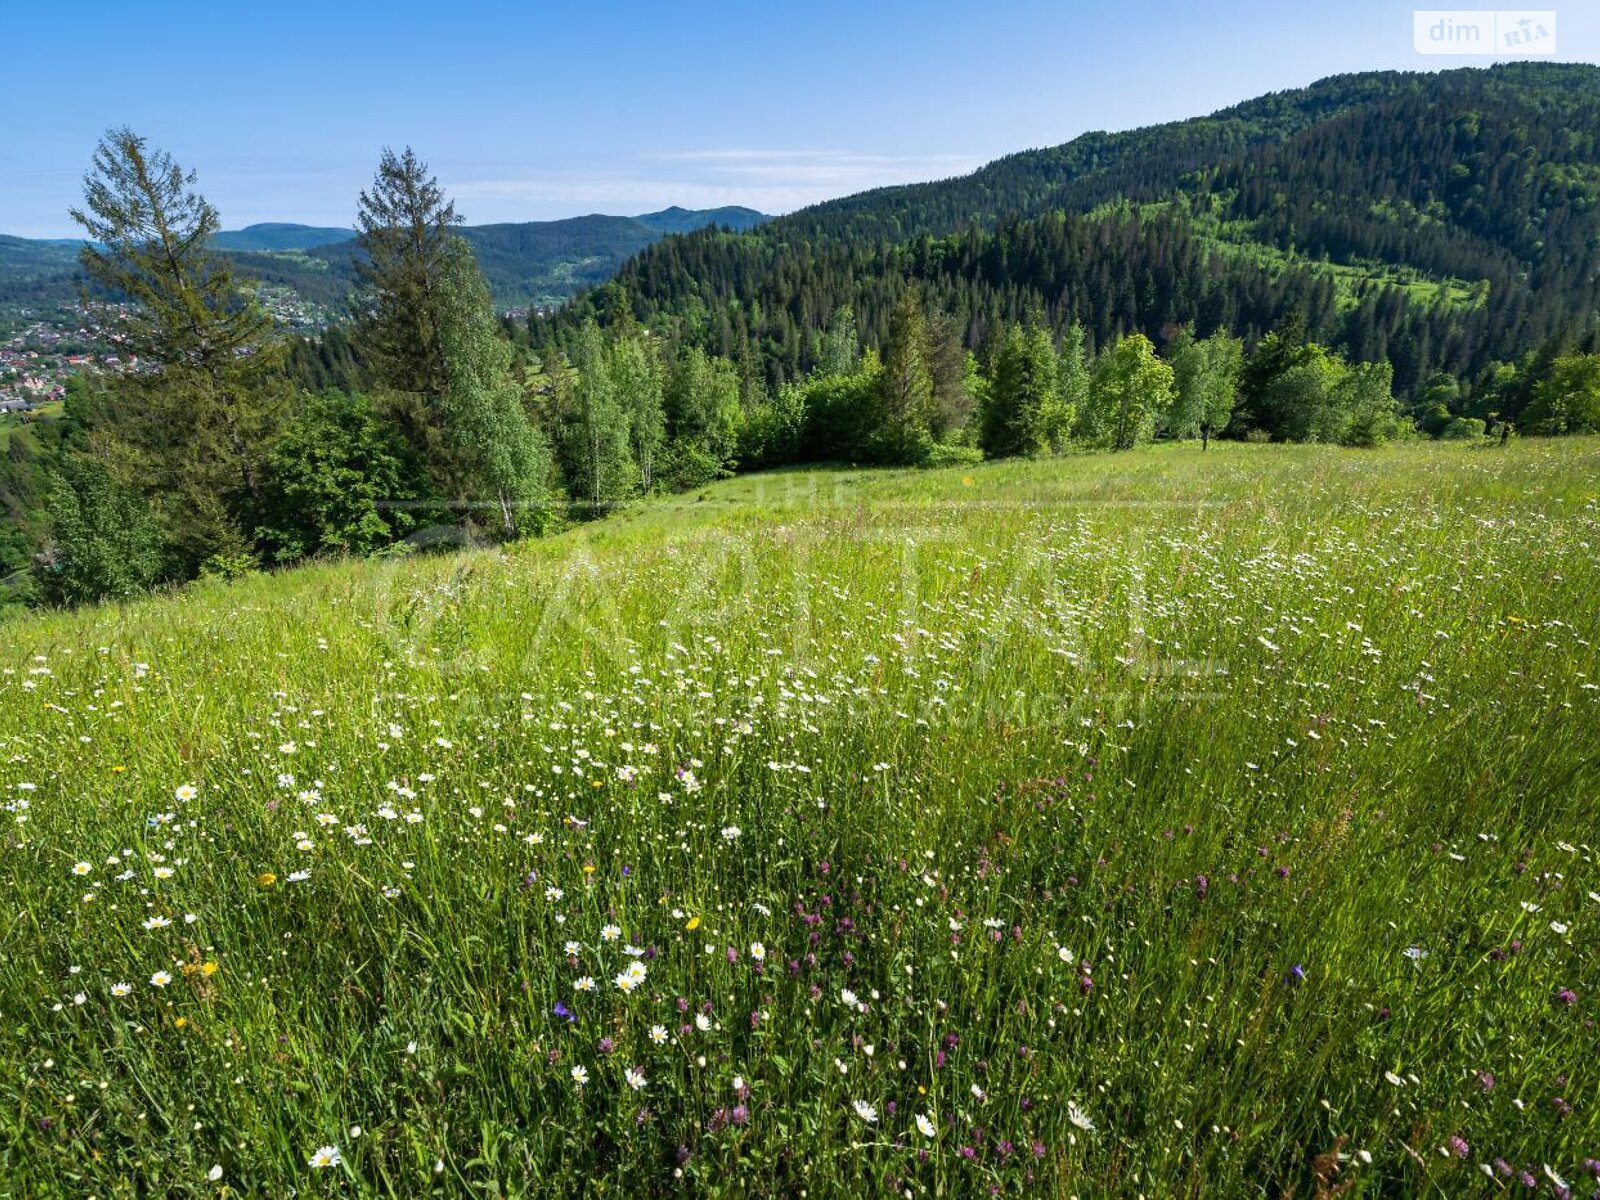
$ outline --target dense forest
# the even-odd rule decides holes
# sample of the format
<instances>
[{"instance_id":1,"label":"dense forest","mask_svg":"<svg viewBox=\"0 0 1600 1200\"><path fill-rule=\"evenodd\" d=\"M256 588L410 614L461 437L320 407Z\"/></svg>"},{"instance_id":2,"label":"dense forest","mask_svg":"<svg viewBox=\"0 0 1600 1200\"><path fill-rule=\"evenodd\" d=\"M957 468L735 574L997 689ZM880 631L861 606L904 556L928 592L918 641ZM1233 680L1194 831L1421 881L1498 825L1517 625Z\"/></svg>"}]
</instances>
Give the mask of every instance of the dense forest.
<instances>
[{"instance_id":1,"label":"dense forest","mask_svg":"<svg viewBox=\"0 0 1600 1200\"><path fill-rule=\"evenodd\" d=\"M1358 361L1392 360L1400 396L1414 402L1440 370L1459 378L1469 395L1497 362L1512 361L1532 348L1593 346L1600 292L1600 69L1582 65L1519 63L1429 75L1385 73L1330 78L1303 90L1266 96L1204 118L1120 134L1090 134L1058 148L1012 155L961 179L874 191L805 209L737 237L714 231L663 241L630 260L615 279L530 329L535 346L559 345L589 316L604 324L618 312L729 357L771 389L815 367L821 332L837 307L851 306L868 345L881 346L898 293L910 281L961 330L965 346L978 351L1002 325L1036 315L1058 333L1079 322L1096 346L1137 330L1161 344L1172 328L1229 329L1253 343L1294 312L1312 333Z\"/></svg>"},{"instance_id":2,"label":"dense forest","mask_svg":"<svg viewBox=\"0 0 1600 1200\"><path fill-rule=\"evenodd\" d=\"M218 215L182 168L126 129L108 133L86 181L80 270L97 289L130 298L118 335L142 369L73 380L62 418L13 431L0 464L0 566L12 605L77 603L331 555L399 554L465 537L498 540L552 531L652 493L696 488L735 471L819 461L929 466L1005 456L1124 450L1154 439L1305 441L1367 447L1424 435L1483 443L1600 429L1600 69L1524 63L1482 71L1344 76L1190 121L1013 155L962 179L863 193L749 228L703 228L677 209L615 276L549 315L499 317L487 276L517 270L529 247L485 248L414 153L386 154L360 203L357 245L327 286L353 317L310 338L279 330L261 307L256 281L272 282L273 254L217 252Z\"/></svg>"}]
</instances>

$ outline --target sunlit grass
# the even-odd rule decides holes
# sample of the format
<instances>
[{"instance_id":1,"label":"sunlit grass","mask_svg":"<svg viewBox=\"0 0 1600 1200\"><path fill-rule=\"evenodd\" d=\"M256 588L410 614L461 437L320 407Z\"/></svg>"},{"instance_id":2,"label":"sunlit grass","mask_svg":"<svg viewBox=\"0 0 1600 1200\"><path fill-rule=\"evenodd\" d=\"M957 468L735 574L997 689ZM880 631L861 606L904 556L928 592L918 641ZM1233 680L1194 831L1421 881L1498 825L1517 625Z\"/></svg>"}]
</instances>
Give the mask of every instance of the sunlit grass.
<instances>
[{"instance_id":1,"label":"sunlit grass","mask_svg":"<svg viewBox=\"0 0 1600 1200\"><path fill-rule=\"evenodd\" d=\"M111 608L9 623L0 679L0 782L8 808L0 969L0 1176L17 1195L376 1192L813 1194L1312 1194L1318 1173L1356 1194L1462 1193L1596 1186L1596 867L1600 442L1422 447L1370 454L1301 447L1192 447L932 472L798 471L742 478L508 551L325 566Z\"/></svg>"}]
</instances>

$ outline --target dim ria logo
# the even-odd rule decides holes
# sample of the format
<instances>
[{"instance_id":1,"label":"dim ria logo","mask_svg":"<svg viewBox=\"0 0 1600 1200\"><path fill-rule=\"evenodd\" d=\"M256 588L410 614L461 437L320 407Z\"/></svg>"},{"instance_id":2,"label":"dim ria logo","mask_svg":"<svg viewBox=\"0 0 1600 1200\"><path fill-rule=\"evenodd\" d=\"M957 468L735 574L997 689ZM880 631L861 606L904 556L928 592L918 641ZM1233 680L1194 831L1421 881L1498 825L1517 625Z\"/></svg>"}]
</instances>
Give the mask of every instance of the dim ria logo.
<instances>
[{"instance_id":1,"label":"dim ria logo","mask_svg":"<svg viewBox=\"0 0 1600 1200\"><path fill-rule=\"evenodd\" d=\"M1552 10L1531 11L1483 10L1416 10L1413 14L1414 50L1422 54L1480 55L1505 56L1554 54L1556 50L1556 13Z\"/></svg>"}]
</instances>

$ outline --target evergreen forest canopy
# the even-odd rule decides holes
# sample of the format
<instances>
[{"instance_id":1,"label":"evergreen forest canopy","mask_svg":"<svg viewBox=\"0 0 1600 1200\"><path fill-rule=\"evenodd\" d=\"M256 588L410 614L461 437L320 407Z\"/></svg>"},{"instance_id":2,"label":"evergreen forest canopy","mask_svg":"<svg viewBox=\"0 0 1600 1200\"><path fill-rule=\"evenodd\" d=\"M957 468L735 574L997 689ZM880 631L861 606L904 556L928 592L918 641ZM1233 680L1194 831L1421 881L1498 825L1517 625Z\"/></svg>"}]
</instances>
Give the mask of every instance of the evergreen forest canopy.
<instances>
[{"instance_id":1,"label":"evergreen forest canopy","mask_svg":"<svg viewBox=\"0 0 1600 1200\"><path fill-rule=\"evenodd\" d=\"M768 389L803 376L819 363L824 329L840 306L850 306L867 346L882 347L900 290L914 284L929 310L946 315L966 348L981 352L1006 324L1035 319L1058 335L1078 323L1094 348L1136 331L1162 345L1177 325L1203 336L1223 329L1254 343L1296 313L1308 338L1335 347L1354 361L1392 361L1399 395L1419 402L1437 373L1448 372L1471 395L1485 394L1496 366L1548 347L1593 347L1600 288L1600 68L1575 64L1521 63L1427 75L1387 72L1329 78L1302 90L1269 95L1203 118L1117 134L1089 134L1061 147L1012 155L961 179L872 191L799 211L739 237L712 231L662 242L629 261L616 278L549 320L534 320L534 343L561 342L575 324L625 309L640 323L729 357Z\"/></svg>"},{"instance_id":2,"label":"evergreen forest canopy","mask_svg":"<svg viewBox=\"0 0 1600 1200\"><path fill-rule=\"evenodd\" d=\"M263 312L249 271L256 256L217 252L220 219L185 169L127 129L108 132L86 180L81 268L99 289L136 299L118 335L148 369L73 383L64 417L10 437L0 472L0 559L16 602L81 603L204 575L228 576L323 555L401 553L439 537L510 538L552 530L651 493L696 488L738 470L814 461L923 465L1090 449L1123 450L1153 439L1237 438L1369 446L1418 435L1479 441L1600 429L1600 68L1527 63L1482 70L1337 77L1198 119L1013 155L961 179L862 193L740 231L726 227L668 233L555 314L497 318L486 276L495 266L416 154L384 152L372 186L361 194L351 321L310 339L285 336Z\"/></svg>"}]
</instances>

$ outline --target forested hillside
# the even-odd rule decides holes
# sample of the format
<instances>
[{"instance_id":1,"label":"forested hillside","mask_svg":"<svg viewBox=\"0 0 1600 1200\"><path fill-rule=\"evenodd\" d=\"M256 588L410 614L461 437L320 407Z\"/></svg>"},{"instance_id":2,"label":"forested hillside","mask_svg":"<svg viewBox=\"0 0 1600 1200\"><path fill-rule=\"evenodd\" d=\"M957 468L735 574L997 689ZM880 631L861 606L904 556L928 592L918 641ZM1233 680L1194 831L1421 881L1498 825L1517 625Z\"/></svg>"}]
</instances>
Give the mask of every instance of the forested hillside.
<instances>
[{"instance_id":1,"label":"forested hillside","mask_svg":"<svg viewBox=\"0 0 1600 1200\"><path fill-rule=\"evenodd\" d=\"M764 214L740 206L697 211L673 207L637 216L591 215L559 220L467 226L459 230L474 251L496 304L502 307L558 303L583 288L605 281L627 258L666 235L714 226L747 231L766 219ZM211 248L228 252L243 277L288 288L312 303L331 309L341 304L355 283L354 259L360 252L352 231L268 223L216 234ZM62 303L72 301L83 279L77 263L78 245L0 236L0 302Z\"/></svg>"},{"instance_id":2,"label":"forested hillside","mask_svg":"<svg viewBox=\"0 0 1600 1200\"><path fill-rule=\"evenodd\" d=\"M1263 97L1203 118L1119 134L1089 134L1061 147L1012 155L960 179L874 191L805 209L738 237L712 231L661 241L626 264L615 280L532 330L536 344L562 343L588 315L607 321L618 311L734 358L769 388L803 375L818 363L822 332L835 310L850 305L866 343L881 347L898 293L910 280L976 351L1002 324L1036 315L1058 331L1080 322L1096 346L1138 330L1160 343L1179 324L1201 334L1227 328L1253 342L1293 312L1309 333L1361 361L1393 360L1398 392L1413 399L1438 370L1470 380L1537 347L1592 344L1600 294L1600 69L1583 65L1523 63L1434 74L1378 73L1330 78L1304 89Z\"/></svg>"},{"instance_id":3,"label":"forested hillside","mask_svg":"<svg viewBox=\"0 0 1600 1200\"><path fill-rule=\"evenodd\" d=\"M1370 448L1421 436L1503 446L1516 434L1600 433L1600 68L1526 64L1487 70L1340 77L1190 121L1015 155L963 179L867 193L742 230L759 216L742 210L463 228L447 193L413 152L383 154L373 188L358 197L358 241L277 252L218 252L211 243L221 217L134 132L110 130L87 184L83 268L105 289L139 298L114 317L139 369L72 380L59 418L11 439L0 481L0 564L15 603L80 603L210 574L229 576L321 556L388 554L465 536L509 540L604 516L642 496L700 488L736 472L815 462L929 466L1017 456L1129 450L1155 440L1306 442ZM251 276L335 306L358 288L350 319L310 335L287 329L246 282ZM557 276L574 288L620 267L614 278L525 323L504 313L505 301ZM176 213L185 239L174 255L149 213Z\"/></svg>"}]
</instances>

